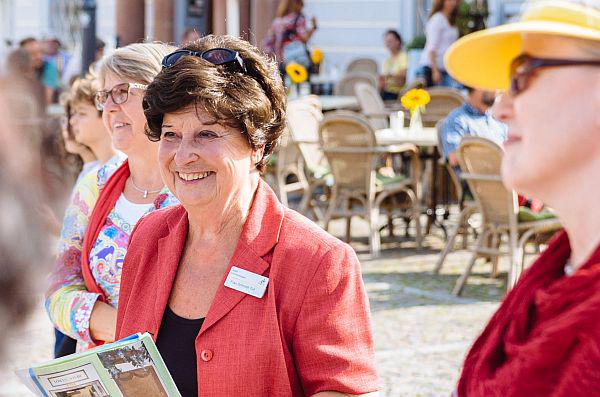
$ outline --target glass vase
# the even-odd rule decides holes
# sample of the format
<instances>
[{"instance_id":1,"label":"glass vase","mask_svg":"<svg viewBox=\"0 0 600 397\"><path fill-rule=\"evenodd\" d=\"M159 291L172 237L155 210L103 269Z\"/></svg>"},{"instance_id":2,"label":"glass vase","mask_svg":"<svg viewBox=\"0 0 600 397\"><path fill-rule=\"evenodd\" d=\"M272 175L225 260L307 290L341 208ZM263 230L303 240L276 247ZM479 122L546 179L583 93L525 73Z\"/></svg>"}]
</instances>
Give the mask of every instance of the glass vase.
<instances>
[{"instance_id":1,"label":"glass vase","mask_svg":"<svg viewBox=\"0 0 600 397\"><path fill-rule=\"evenodd\" d=\"M412 113L411 115L409 127L409 133L411 133L415 134L421 132L423 128L422 122L421 111L421 107L417 107Z\"/></svg>"}]
</instances>

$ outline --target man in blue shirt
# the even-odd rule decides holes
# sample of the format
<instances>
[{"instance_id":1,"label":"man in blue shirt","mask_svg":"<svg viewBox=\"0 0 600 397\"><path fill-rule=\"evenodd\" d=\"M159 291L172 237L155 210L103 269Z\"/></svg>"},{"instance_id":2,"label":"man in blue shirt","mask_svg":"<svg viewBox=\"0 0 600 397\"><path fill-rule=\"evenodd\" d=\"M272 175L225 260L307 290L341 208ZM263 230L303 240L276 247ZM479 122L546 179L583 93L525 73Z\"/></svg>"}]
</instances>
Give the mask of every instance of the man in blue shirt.
<instances>
[{"instance_id":1,"label":"man in blue shirt","mask_svg":"<svg viewBox=\"0 0 600 397\"><path fill-rule=\"evenodd\" d=\"M458 163L456 155L457 150L463 137L468 136L477 136L491 140L500 145L507 139L507 126L501 122L493 118L490 109L494 102L496 96L494 92L487 91L466 87L469 92L467 103L460 107L453 110L447 117L442 126L440 137L443 157L448 163L458 171Z\"/></svg>"}]
</instances>

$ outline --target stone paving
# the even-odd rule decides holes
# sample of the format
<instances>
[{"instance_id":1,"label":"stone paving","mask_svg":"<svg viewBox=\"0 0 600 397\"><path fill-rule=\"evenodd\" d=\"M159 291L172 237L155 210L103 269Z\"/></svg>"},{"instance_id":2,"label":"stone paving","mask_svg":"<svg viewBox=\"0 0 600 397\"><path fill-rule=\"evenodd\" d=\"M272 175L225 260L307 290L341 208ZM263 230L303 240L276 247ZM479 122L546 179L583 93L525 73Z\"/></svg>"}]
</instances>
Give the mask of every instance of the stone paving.
<instances>
[{"instance_id":1,"label":"stone paving","mask_svg":"<svg viewBox=\"0 0 600 397\"><path fill-rule=\"evenodd\" d=\"M454 297L449 292L469 257L467 251L458 251L449 255L441 274L435 276L430 273L443 242L438 231L426 238L423 249L417 251L411 239L401 238L397 241L384 241L382 255L376 259L371 259L367 252L365 223L357 219L353 225L353 233L359 237L352 244L359 254L365 282L370 298L375 338L376 358L383 384L382 396L428 396L449 396L457 381L461 363L468 348L498 305L505 284L507 263L504 259L500 264L501 276L497 279L489 278L490 264L477 264L461 299ZM52 332L50 324L41 308L41 302L18 335L3 335L6 345L4 365L0 364L0 397L28 396L26 389L20 384L11 370L26 367L28 363L43 361L51 357ZM342 235L343 224L333 222L331 232L336 235Z\"/></svg>"}]
</instances>

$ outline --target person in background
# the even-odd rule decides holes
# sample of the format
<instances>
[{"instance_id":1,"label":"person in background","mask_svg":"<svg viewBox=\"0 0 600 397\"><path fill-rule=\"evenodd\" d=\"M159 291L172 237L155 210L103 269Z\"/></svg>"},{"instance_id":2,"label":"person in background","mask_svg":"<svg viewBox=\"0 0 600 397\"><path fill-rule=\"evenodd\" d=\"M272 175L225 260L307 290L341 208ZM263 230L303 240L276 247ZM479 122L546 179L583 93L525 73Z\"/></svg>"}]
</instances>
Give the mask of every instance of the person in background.
<instances>
[{"instance_id":1,"label":"person in background","mask_svg":"<svg viewBox=\"0 0 600 397\"><path fill-rule=\"evenodd\" d=\"M466 356L456 394L460 397L516 397L587 397L598 394L600 387L600 210L598 205L600 165L600 2L585 0L540 0L529 4L518 22L474 33L459 40L449 51L446 62L449 72L463 84L484 89L505 91L494 108L496 118L508 125L508 138L504 144L502 178L507 187L538 198L552 207L564 227L551 241L546 249L522 276L508 294Z\"/></svg>"},{"instance_id":2,"label":"person in background","mask_svg":"<svg viewBox=\"0 0 600 397\"><path fill-rule=\"evenodd\" d=\"M67 115L66 119L67 123L62 128L66 151L79 157L83 164L71 197L78 193L80 187L78 183L86 175L91 172L96 172L108 162L118 165L124 160L124 156L113 149L110 135L103 125L102 118L102 112L98 110L95 104L95 97L99 87L99 82L92 74L82 78L77 78L74 82L67 97L62 100ZM55 329L55 357L61 357L75 352L76 346L76 340L65 336L59 331ZM69 226L70 219L65 219L65 227Z\"/></svg>"},{"instance_id":3,"label":"person in background","mask_svg":"<svg viewBox=\"0 0 600 397\"><path fill-rule=\"evenodd\" d=\"M51 63L44 60L44 55L41 43L36 39L31 36L20 41L19 46L28 52L31 58L32 65L36 71L37 79L44 85L46 92L46 105L55 102L55 94L60 87L60 79L57 68Z\"/></svg>"},{"instance_id":4,"label":"person in background","mask_svg":"<svg viewBox=\"0 0 600 397\"><path fill-rule=\"evenodd\" d=\"M444 86L458 88L460 87L445 70L444 61L444 56L449 47L458 39L459 33L456 22L459 0L435 0L432 7L426 26L426 43L419 62L420 69L417 72L417 76L425 80L427 87L434 86Z\"/></svg>"},{"instance_id":5,"label":"person in background","mask_svg":"<svg viewBox=\"0 0 600 397\"><path fill-rule=\"evenodd\" d=\"M102 167L110 160L118 161L119 157L123 161L123 156L117 154L113 147L110 135L103 124L102 117L102 111L97 109L95 102L95 96L99 89L100 82L92 75L88 75L83 78L79 78L74 81L70 91L70 125L72 130L73 136L78 143L88 148L92 153L96 161L88 164L88 171L92 169L91 167Z\"/></svg>"},{"instance_id":6,"label":"person in background","mask_svg":"<svg viewBox=\"0 0 600 397\"><path fill-rule=\"evenodd\" d=\"M63 71L61 81L63 87L70 87L74 79L87 71L82 71L82 61L81 54L71 56ZM97 37L96 39L95 54L95 61L90 65L90 69L92 72L95 68L99 60L104 56L106 44L103 40Z\"/></svg>"},{"instance_id":7,"label":"person in background","mask_svg":"<svg viewBox=\"0 0 600 397\"><path fill-rule=\"evenodd\" d=\"M31 124L25 125L15 122L17 117L32 116L31 108L25 107L35 102L35 98L17 82L9 78L0 78L0 141L0 207L4 213L0 218L0 328L3 333L0 339L0 362L3 362L3 352L10 335L19 332L35 303L42 279L42 275L46 272L51 250L49 235L40 227L39 218L32 209L38 207L42 202L52 206L57 198L44 189L42 173L43 164L40 154L39 140L34 139L37 134L37 126Z\"/></svg>"},{"instance_id":8,"label":"person in background","mask_svg":"<svg viewBox=\"0 0 600 397\"><path fill-rule=\"evenodd\" d=\"M284 47L296 41L306 44L310 39L317 29L317 22L316 17L313 17L311 27L307 26L306 18L303 13L304 4L302 0L281 0L277 9L276 16L263 42L263 50L268 54L275 57L279 65L280 71L284 72L283 68L290 59L285 59L284 51Z\"/></svg>"},{"instance_id":9,"label":"person in background","mask_svg":"<svg viewBox=\"0 0 600 397\"><path fill-rule=\"evenodd\" d=\"M162 181L158 169L158 145L146 138L144 131L146 123L142 106L142 97L147 86L161 69L161 59L175 48L159 43L137 43L120 48L100 61L98 69L101 89L96 93L95 102L103 110L102 115L103 122L112 139L113 147L127 155L128 159L121 164L107 163L96 172L89 172L78 184L65 214L56 263L46 295L45 307L52 322L60 331L78 341L77 350L83 350L95 346L101 341L109 342L115 339L116 309L118 301L123 260L126 253L130 235L138 220L145 214L177 202Z\"/></svg>"},{"instance_id":10,"label":"person in background","mask_svg":"<svg viewBox=\"0 0 600 397\"><path fill-rule=\"evenodd\" d=\"M63 80L64 72L73 55L62 48L62 44L59 39L54 37L55 38L50 38L43 41L44 61L53 65L57 71L59 80L62 82ZM59 95L59 92L57 91L56 95Z\"/></svg>"},{"instance_id":11,"label":"person in background","mask_svg":"<svg viewBox=\"0 0 600 397\"><path fill-rule=\"evenodd\" d=\"M491 140L501 146L507 137L507 126L493 117L491 108L495 101L496 95L495 91L490 91L466 87L468 92L468 98L465 104L451 111L444 121L441 127L440 142L442 150L442 157L460 174L456 152L462 139L466 136L477 136Z\"/></svg>"},{"instance_id":12,"label":"person in background","mask_svg":"<svg viewBox=\"0 0 600 397\"><path fill-rule=\"evenodd\" d=\"M180 44L182 46L199 39L201 37L197 30L196 29L192 27L187 27L189 28L186 28L181 37Z\"/></svg>"},{"instance_id":13,"label":"person in background","mask_svg":"<svg viewBox=\"0 0 600 397\"><path fill-rule=\"evenodd\" d=\"M46 105L46 90L38 78L38 74L31 56L29 52L21 47L10 52L7 58L6 65L6 76L7 80L15 82L15 85L19 86L27 91L28 95L23 96L28 100L35 100L34 106L28 105L25 106L28 110L32 110L36 120L28 120L31 122L39 121L45 113ZM16 106L17 111L21 111L23 106Z\"/></svg>"},{"instance_id":14,"label":"person in background","mask_svg":"<svg viewBox=\"0 0 600 397\"><path fill-rule=\"evenodd\" d=\"M117 324L117 338L146 331L154 335L158 349L183 396L349 396L375 392L380 386L375 366L369 304L361 276L360 264L352 248L327 233L311 221L282 205L273 191L261 177L266 158L275 148L285 127L286 96L275 62L266 58L249 42L229 36L206 36L165 57L162 70L149 86L144 99L148 138L159 143L159 162L162 179L183 204L143 217L133 234L123 269ZM247 280L239 284L236 274ZM256 282L244 288L254 278Z\"/></svg>"},{"instance_id":15,"label":"person in background","mask_svg":"<svg viewBox=\"0 0 600 397\"><path fill-rule=\"evenodd\" d=\"M380 77L379 83L382 99L387 100L396 100L405 84L408 64L408 58L406 52L402 51L403 42L399 33L395 30L387 30L384 36L384 44L390 53L390 57L385 60L383 66L383 73Z\"/></svg>"}]
</instances>

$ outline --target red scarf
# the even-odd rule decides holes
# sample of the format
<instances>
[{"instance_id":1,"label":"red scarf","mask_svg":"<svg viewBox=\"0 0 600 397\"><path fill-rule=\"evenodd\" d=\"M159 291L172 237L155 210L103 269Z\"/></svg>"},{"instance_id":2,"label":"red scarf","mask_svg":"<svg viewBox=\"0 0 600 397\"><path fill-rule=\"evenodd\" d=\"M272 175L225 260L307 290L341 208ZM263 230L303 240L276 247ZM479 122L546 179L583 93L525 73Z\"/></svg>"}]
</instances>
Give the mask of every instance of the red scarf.
<instances>
[{"instance_id":1,"label":"red scarf","mask_svg":"<svg viewBox=\"0 0 600 397\"><path fill-rule=\"evenodd\" d=\"M463 397L519 396L528 397L570 397L600 395L600 245L587 262L571 276L564 276L564 267L570 256L570 247L567 234L563 231L555 236L547 249L524 275L517 285L508 295L466 357L458 388L458 396Z\"/></svg>"},{"instance_id":2,"label":"red scarf","mask_svg":"<svg viewBox=\"0 0 600 397\"><path fill-rule=\"evenodd\" d=\"M83 241L81 262L83 276L87 290L91 292L100 294L100 300L105 303L106 297L98 285L92 273L90 266L90 254L102 228L106 224L106 220L123 191L130 172L127 159L123 164L118 168L108 180L101 191L90 218Z\"/></svg>"}]
</instances>

